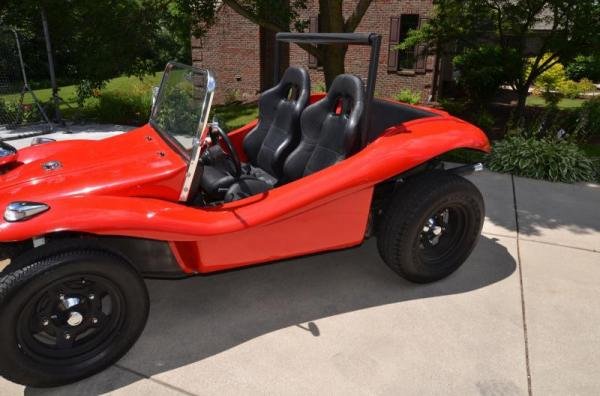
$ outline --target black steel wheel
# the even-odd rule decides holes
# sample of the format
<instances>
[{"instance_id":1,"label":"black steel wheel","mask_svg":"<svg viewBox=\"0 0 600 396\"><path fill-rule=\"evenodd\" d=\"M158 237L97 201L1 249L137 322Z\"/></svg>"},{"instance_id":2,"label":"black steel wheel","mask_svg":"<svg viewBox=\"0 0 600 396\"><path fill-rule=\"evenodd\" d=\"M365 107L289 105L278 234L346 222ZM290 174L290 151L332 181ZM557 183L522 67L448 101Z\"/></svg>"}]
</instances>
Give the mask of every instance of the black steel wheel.
<instances>
[{"instance_id":1,"label":"black steel wheel","mask_svg":"<svg viewBox=\"0 0 600 396\"><path fill-rule=\"evenodd\" d=\"M460 176L440 171L433 171L410 179L396 191L379 222L378 233L378 246L381 256L389 267L402 276L409 280L420 283L430 282L444 278L460 267L475 247L482 228L484 216L484 205L482 196L473 184Z\"/></svg>"},{"instance_id":2,"label":"black steel wheel","mask_svg":"<svg viewBox=\"0 0 600 396\"><path fill-rule=\"evenodd\" d=\"M43 259L20 267L0 277L0 356L0 374L10 380L21 384L40 387L60 385L75 381L100 371L116 361L132 346L143 330L147 317L149 304L145 284L136 271L121 257L102 251L72 251Z\"/></svg>"}]
</instances>

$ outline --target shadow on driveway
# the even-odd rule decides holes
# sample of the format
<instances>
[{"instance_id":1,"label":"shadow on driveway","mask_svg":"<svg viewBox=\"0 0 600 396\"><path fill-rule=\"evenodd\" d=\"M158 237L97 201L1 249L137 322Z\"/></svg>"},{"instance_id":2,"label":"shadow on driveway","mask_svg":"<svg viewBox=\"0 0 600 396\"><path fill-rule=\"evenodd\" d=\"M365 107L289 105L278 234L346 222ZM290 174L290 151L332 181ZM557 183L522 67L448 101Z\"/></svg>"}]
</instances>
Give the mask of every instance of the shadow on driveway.
<instances>
[{"instance_id":1,"label":"shadow on driveway","mask_svg":"<svg viewBox=\"0 0 600 396\"><path fill-rule=\"evenodd\" d=\"M483 236L473 254L464 266L445 280L427 285L412 284L402 279L386 267L378 256L375 240L369 240L357 248L301 258L278 263L208 276L201 276L178 281L148 281L151 299L151 313L146 330L134 348L118 365L149 377L208 358L252 339L289 326L299 326L306 331L306 337L319 337L320 331L315 320L362 309L411 300L469 292L498 282L508 277L515 271L516 263L506 248L493 239ZM27 389L26 394L95 394L113 391L141 379L123 370L112 369L82 382L65 387L45 390Z\"/></svg>"}]
</instances>

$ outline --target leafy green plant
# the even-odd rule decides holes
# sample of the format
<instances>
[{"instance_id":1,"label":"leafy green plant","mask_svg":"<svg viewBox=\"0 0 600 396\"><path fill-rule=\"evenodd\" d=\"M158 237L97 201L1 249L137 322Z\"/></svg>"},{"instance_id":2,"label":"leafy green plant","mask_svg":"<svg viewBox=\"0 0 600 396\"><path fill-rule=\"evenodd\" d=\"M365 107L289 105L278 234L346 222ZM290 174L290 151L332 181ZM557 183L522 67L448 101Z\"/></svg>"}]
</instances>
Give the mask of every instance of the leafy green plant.
<instances>
[{"instance_id":1,"label":"leafy green plant","mask_svg":"<svg viewBox=\"0 0 600 396\"><path fill-rule=\"evenodd\" d=\"M464 100L448 98L440 98L439 102L443 109L452 115L461 116L465 113L467 108L467 104Z\"/></svg>"},{"instance_id":2,"label":"leafy green plant","mask_svg":"<svg viewBox=\"0 0 600 396\"><path fill-rule=\"evenodd\" d=\"M318 93L322 93L326 92L326 86L324 82L317 82L314 86L314 91Z\"/></svg>"},{"instance_id":3,"label":"leafy green plant","mask_svg":"<svg viewBox=\"0 0 600 396\"><path fill-rule=\"evenodd\" d=\"M584 103L578 112L576 123L576 130L578 134L585 137L594 136L600 136L600 97L595 97Z\"/></svg>"},{"instance_id":4,"label":"leafy green plant","mask_svg":"<svg viewBox=\"0 0 600 396\"><path fill-rule=\"evenodd\" d=\"M142 94L134 92L108 91L99 95L97 106L89 111L95 114L99 122L129 125L141 125L147 122L151 108L151 98L149 94Z\"/></svg>"},{"instance_id":5,"label":"leafy green plant","mask_svg":"<svg viewBox=\"0 0 600 396\"><path fill-rule=\"evenodd\" d=\"M566 141L560 141L549 139L538 139L530 137L511 136L494 144L492 152L488 158L488 167L493 171L511 173L515 175L545 180L570 183L584 181L594 181L597 175L594 164L576 144Z\"/></svg>"},{"instance_id":6,"label":"leafy green plant","mask_svg":"<svg viewBox=\"0 0 600 396\"><path fill-rule=\"evenodd\" d=\"M395 99L401 102L412 104L418 104L421 100L421 93L417 91L414 91L410 89L403 89L402 91L395 96Z\"/></svg>"},{"instance_id":7,"label":"leafy green plant","mask_svg":"<svg viewBox=\"0 0 600 396\"><path fill-rule=\"evenodd\" d=\"M564 96L568 98L574 99L580 96L581 94L594 91L596 88L594 84L588 79L583 78L578 82L570 80L565 80L559 83L557 87L558 91Z\"/></svg>"},{"instance_id":8,"label":"leafy green plant","mask_svg":"<svg viewBox=\"0 0 600 396\"><path fill-rule=\"evenodd\" d=\"M596 81L600 81L600 55L593 55L585 56L581 55L576 57L573 61L568 64L565 70L567 75L570 79L578 81L585 78Z\"/></svg>"},{"instance_id":9,"label":"leafy green plant","mask_svg":"<svg viewBox=\"0 0 600 396\"><path fill-rule=\"evenodd\" d=\"M454 57L453 63L459 73L458 83L464 90L473 107L483 107L491 101L498 90L501 84L509 80L511 75L518 66L518 59L514 51L503 50L500 46L489 44L483 44L475 48L470 48L461 54Z\"/></svg>"}]
</instances>

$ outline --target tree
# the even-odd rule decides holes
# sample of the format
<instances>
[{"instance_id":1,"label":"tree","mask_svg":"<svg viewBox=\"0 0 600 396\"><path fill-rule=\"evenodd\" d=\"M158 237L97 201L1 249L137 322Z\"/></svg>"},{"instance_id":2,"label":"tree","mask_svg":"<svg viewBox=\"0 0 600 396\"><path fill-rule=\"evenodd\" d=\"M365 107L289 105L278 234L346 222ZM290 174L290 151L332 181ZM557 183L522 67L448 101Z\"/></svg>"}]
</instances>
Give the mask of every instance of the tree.
<instances>
[{"instance_id":1,"label":"tree","mask_svg":"<svg viewBox=\"0 0 600 396\"><path fill-rule=\"evenodd\" d=\"M79 84L81 93L85 93L104 84L107 80L123 74L140 76L163 67L167 60L175 58L188 62L191 57L190 35L191 19L176 0L115 0L99 1L77 0L5 0L0 5L0 25L15 26L23 38L24 54L31 81L48 80L48 68L41 22L41 6L46 10L58 78L61 82ZM189 20L186 26L185 17Z\"/></svg>"},{"instance_id":2,"label":"tree","mask_svg":"<svg viewBox=\"0 0 600 396\"><path fill-rule=\"evenodd\" d=\"M559 62L567 64L585 49L591 53L598 53L600 46L600 3L596 0L441 0L437 2L435 15L425 29L411 33L403 46L413 45L417 42L428 42L439 48L475 48L483 42L490 42L498 45L508 61L504 65L511 70L508 82L515 88L518 98L516 115L520 116L524 108L529 89L538 77ZM516 59L509 54L516 50L518 55Z\"/></svg>"},{"instance_id":3,"label":"tree","mask_svg":"<svg viewBox=\"0 0 600 396\"><path fill-rule=\"evenodd\" d=\"M308 23L300 17L300 11L307 8L307 0L223 0L222 2L239 14L257 25L275 32L289 31L293 28L299 31L304 31ZM360 23L373 0L358 0L349 18L344 18L343 7L343 0L319 0L319 32L354 32ZM315 56L323 67L326 85L329 87L336 75L344 73L345 69L345 55L348 47L340 46L328 46L316 47L309 45L300 45L303 49ZM218 0L180 0L188 2L188 7L195 10L196 34L202 34L215 20Z\"/></svg>"}]
</instances>

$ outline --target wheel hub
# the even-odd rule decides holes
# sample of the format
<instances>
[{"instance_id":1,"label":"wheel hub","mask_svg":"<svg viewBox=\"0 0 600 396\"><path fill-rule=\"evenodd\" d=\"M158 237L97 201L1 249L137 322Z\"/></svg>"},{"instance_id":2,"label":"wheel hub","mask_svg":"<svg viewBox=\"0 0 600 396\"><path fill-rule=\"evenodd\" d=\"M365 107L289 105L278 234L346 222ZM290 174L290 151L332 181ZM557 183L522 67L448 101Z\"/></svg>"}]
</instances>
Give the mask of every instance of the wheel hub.
<instances>
[{"instance_id":1,"label":"wheel hub","mask_svg":"<svg viewBox=\"0 0 600 396\"><path fill-rule=\"evenodd\" d=\"M76 311L73 311L69 313L69 318L68 316L67 323L72 327L76 327L80 325L83 321L84 318L82 314Z\"/></svg>"},{"instance_id":2,"label":"wheel hub","mask_svg":"<svg viewBox=\"0 0 600 396\"><path fill-rule=\"evenodd\" d=\"M444 235L447 230L449 221L449 209L444 209L428 219L425 224L422 230L421 235L421 239L422 243L432 246L436 246L439 242L441 237Z\"/></svg>"}]
</instances>

